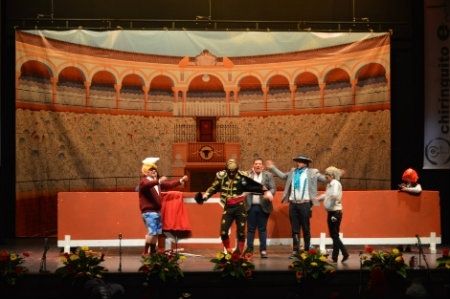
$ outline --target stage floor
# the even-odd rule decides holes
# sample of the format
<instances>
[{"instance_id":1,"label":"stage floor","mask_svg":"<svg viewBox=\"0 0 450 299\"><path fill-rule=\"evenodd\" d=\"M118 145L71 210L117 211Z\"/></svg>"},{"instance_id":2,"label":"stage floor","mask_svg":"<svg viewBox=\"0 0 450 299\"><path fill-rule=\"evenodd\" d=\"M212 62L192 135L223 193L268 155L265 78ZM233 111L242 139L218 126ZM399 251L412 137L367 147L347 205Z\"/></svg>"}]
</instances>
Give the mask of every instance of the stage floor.
<instances>
[{"instance_id":1,"label":"stage floor","mask_svg":"<svg viewBox=\"0 0 450 299\"><path fill-rule=\"evenodd\" d=\"M41 260L44 249L44 238L17 238L11 239L0 245L0 249L4 249L18 253L29 252L31 256L25 259L25 266L29 269L31 273L38 273L41 265ZM187 257L181 265L183 272L205 272L212 271L213 265L210 261L220 249L220 245L212 245L210 249L200 248L184 248L181 243L178 250ZM288 267L292 260L288 258L291 252L291 247L287 246L268 246L268 252L269 258L265 259L259 257L257 250L252 259L256 271L288 271ZM141 254L144 247L122 247L121 268L122 272L137 272L141 264ZM111 273L119 272L120 260L119 248L115 247L93 247L91 249L97 252L101 252L105 254L105 261L102 265L106 267ZM350 257L345 263L341 262L342 256L339 256L339 260L336 266L336 271L345 270L359 270L360 266L360 253L364 251L364 246L348 246ZM46 267L48 271L54 272L56 268L62 265L61 260L62 248L56 247L56 238L48 238L49 249L47 253L47 260ZM431 254L427 248L424 248L424 255L430 269L436 269L436 258L441 255L441 250L439 247L436 254ZM416 265L419 260L419 249L415 246L411 246L411 252L403 252L404 259L407 264L413 255L416 259ZM393 246L371 246L375 249L391 250ZM424 259L420 258L421 266L426 267ZM327 245L327 249L331 248Z\"/></svg>"},{"instance_id":2,"label":"stage floor","mask_svg":"<svg viewBox=\"0 0 450 299\"><path fill-rule=\"evenodd\" d=\"M288 268L292 261L289 257L292 249L288 246L268 246L269 259L261 259L258 253L251 259L255 265L255 272L253 278L245 281L223 280L219 273L213 273L213 265L210 261L220 249L219 244L206 248L188 248L180 251L188 256L181 265L185 277L176 283L166 285L146 283L143 274L138 272L141 262L142 247L123 247L121 257L117 247L90 248L105 255L105 262L101 264L110 271L103 277L106 285L123 287L123 293L116 298L139 299L162 298L175 299L184 298L207 299L221 299L255 298L266 299L279 298L283 299L304 298L328 299L333 298L403 298L408 288L415 281L423 282L430 298L446 299L450 298L450 290L447 270L436 270L436 258L441 255L441 248L438 248L438 254L431 254L425 248L425 255L430 271L426 271L423 257L421 262L423 269L409 269L407 280L395 281L395 288L389 289L385 297L375 296L368 291L369 279L369 271L360 271L360 256L363 246L348 246L350 257L345 263L339 261L336 266L336 272L327 281L321 281L319 285L299 284L295 278L295 274ZM25 266L31 271L19 280L16 286L10 287L0 286L0 298L47 299L71 299L86 298L94 295L93 290L85 288L74 288L64 283L59 276L52 274L61 264L62 249L56 246L56 238L49 238L46 267L48 274L39 273L44 246L44 238L14 238L0 245L0 250L4 249L18 253L29 252L31 256L25 259ZM419 257L418 247L412 246L412 252L404 253L404 258L407 264L412 256ZM374 249L390 250L393 246L373 246Z\"/></svg>"}]
</instances>

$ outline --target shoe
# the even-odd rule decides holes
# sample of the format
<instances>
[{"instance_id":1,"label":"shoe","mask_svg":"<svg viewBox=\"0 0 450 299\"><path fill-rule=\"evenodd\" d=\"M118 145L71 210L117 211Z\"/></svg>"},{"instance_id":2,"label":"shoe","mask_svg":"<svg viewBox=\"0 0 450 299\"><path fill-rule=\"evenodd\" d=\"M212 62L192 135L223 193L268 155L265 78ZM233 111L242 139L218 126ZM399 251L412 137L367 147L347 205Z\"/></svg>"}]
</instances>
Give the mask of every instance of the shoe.
<instances>
[{"instance_id":1,"label":"shoe","mask_svg":"<svg viewBox=\"0 0 450 299\"><path fill-rule=\"evenodd\" d=\"M242 255L242 257L248 258L252 258L254 254L253 251L253 250L247 248Z\"/></svg>"},{"instance_id":2,"label":"shoe","mask_svg":"<svg viewBox=\"0 0 450 299\"><path fill-rule=\"evenodd\" d=\"M290 254L289 259L293 259L297 258L297 257L299 253L298 251L293 251L291 255Z\"/></svg>"},{"instance_id":3,"label":"shoe","mask_svg":"<svg viewBox=\"0 0 450 299\"><path fill-rule=\"evenodd\" d=\"M332 257L332 261L333 263L337 263L338 259L337 257Z\"/></svg>"},{"instance_id":4,"label":"shoe","mask_svg":"<svg viewBox=\"0 0 450 299\"><path fill-rule=\"evenodd\" d=\"M251 248L246 248L244 252L244 254L248 253L253 254L253 249Z\"/></svg>"},{"instance_id":5,"label":"shoe","mask_svg":"<svg viewBox=\"0 0 450 299\"><path fill-rule=\"evenodd\" d=\"M267 252L264 250L262 252L261 250L260 256L261 254L261 258L268 258Z\"/></svg>"},{"instance_id":6,"label":"shoe","mask_svg":"<svg viewBox=\"0 0 450 299\"><path fill-rule=\"evenodd\" d=\"M348 261L349 255L350 254L345 254L347 255L344 255L341 262L345 262L347 259Z\"/></svg>"}]
</instances>

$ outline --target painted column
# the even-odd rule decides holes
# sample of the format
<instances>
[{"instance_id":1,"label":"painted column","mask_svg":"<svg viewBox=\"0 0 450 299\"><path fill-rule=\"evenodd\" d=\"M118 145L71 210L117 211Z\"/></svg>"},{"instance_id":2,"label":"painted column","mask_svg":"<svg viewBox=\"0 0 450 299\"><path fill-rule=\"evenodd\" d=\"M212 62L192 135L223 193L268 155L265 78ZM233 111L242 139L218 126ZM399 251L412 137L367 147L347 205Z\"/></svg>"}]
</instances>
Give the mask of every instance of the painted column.
<instances>
[{"instance_id":1,"label":"painted column","mask_svg":"<svg viewBox=\"0 0 450 299\"><path fill-rule=\"evenodd\" d=\"M142 88L142 90L144 94L144 105L143 110L146 111L147 111L147 107L149 98L149 94L148 94L150 90L150 86L148 85L143 85Z\"/></svg>"},{"instance_id":2,"label":"painted column","mask_svg":"<svg viewBox=\"0 0 450 299\"><path fill-rule=\"evenodd\" d=\"M264 103L264 111L267 111L268 109L268 97L269 87L268 87L265 85L262 86L262 87Z\"/></svg>"},{"instance_id":3,"label":"painted column","mask_svg":"<svg viewBox=\"0 0 450 299\"><path fill-rule=\"evenodd\" d=\"M296 108L295 102L296 98L297 85L295 84L290 84L291 100L291 109L293 110L297 109Z\"/></svg>"},{"instance_id":4,"label":"painted column","mask_svg":"<svg viewBox=\"0 0 450 299\"><path fill-rule=\"evenodd\" d=\"M15 84L16 88L15 93L15 99L19 99L18 95L18 91L20 86L19 85L20 80L18 79L20 79L20 75L21 75L20 71L17 71L15 77Z\"/></svg>"},{"instance_id":5,"label":"painted column","mask_svg":"<svg viewBox=\"0 0 450 299\"><path fill-rule=\"evenodd\" d=\"M91 81L86 80L85 82L84 80L84 85L86 89L86 95L85 106L87 107L91 105L90 100L90 91Z\"/></svg>"},{"instance_id":6,"label":"painted column","mask_svg":"<svg viewBox=\"0 0 450 299\"><path fill-rule=\"evenodd\" d=\"M391 99L391 92L390 77L390 73L388 74L386 74L386 87L385 98L385 102L389 103Z\"/></svg>"},{"instance_id":7,"label":"painted column","mask_svg":"<svg viewBox=\"0 0 450 299\"><path fill-rule=\"evenodd\" d=\"M183 89L182 91L181 89L182 95L182 115L185 115L186 113L186 105L187 93L187 89Z\"/></svg>"},{"instance_id":8,"label":"painted column","mask_svg":"<svg viewBox=\"0 0 450 299\"><path fill-rule=\"evenodd\" d=\"M358 78L356 78L351 81L352 91L352 101L353 105L356 105L356 89L358 81Z\"/></svg>"},{"instance_id":9,"label":"painted column","mask_svg":"<svg viewBox=\"0 0 450 299\"><path fill-rule=\"evenodd\" d=\"M181 110L179 104L179 97L178 99L179 92L179 88L178 88L174 86L173 85L172 90L174 99L173 108L173 114L177 116L180 115L181 115Z\"/></svg>"},{"instance_id":10,"label":"painted column","mask_svg":"<svg viewBox=\"0 0 450 299\"><path fill-rule=\"evenodd\" d=\"M319 83L320 91L320 107L324 108L323 107L325 106L324 103L325 92L324 92L326 85L326 83Z\"/></svg>"},{"instance_id":11,"label":"painted column","mask_svg":"<svg viewBox=\"0 0 450 299\"><path fill-rule=\"evenodd\" d=\"M51 93L52 104L54 104L56 103L57 91L57 86L58 78L56 77L51 77L50 80L52 88L52 95Z\"/></svg>"},{"instance_id":12,"label":"painted column","mask_svg":"<svg viewBox=\"0 0 450 299\"><path fill-rule=\"evenodd\" d=\"M119 109L120 93L120 92L122 85L120 84L114 84L114 87L116 94L115 93L116 99L116 103L115 108L118 109Z\"/></svg>"}]
</instances>

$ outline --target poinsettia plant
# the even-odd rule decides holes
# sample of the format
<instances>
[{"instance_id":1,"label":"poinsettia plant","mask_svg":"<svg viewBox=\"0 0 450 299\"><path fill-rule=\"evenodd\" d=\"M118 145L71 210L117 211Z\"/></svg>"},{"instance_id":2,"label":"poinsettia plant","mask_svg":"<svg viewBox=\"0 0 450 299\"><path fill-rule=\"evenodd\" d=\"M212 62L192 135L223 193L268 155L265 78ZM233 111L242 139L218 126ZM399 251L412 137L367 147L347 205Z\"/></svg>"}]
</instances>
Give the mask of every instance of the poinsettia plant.
<instances>
[{"instance_id":1,"label":"poinsettia plant","mask_svg":"<svg viewBox=\"0 0 450 299\"><path fill-rule=\"evenodd\" d=\"M242 256L239 252L230 253L218 252L214 258L210 260L214 264L213 271L220 271L223 278L245 279L249 279L252 277L255 266L251 261L252 253L247 253Z\"/></svg>"},{"instance_id":2,"label":"poinsettia plant","mask_svg":"<svg viewBox=\"0 0 450 299\"><path fill-rule=\"evenodd\" d=\"M29 253L25 252L20 255L15 252L4 250L0 250L0 276L1 282L7 284L12 285L16 284L17 280L24 274L28 272L28 268L23 265L26 257L29 257Z\"/></svg>"},{"instance_id":3,"label":"poinsettia plant","mask_svg":"<svg viewBox=\"0 0 450 299\"><path fill-rule=\"evenodd\" d=\"M83 246L73 252L68 253L64 253L61 258L63 266L56 269L55 273L65 278L69 278L77 280L80 279L102 278L103 274L108 270L100 264L104 261L104 253L99 253L89 249L87 246Z\"/></svg>"},{"instance_id":4,"label":"poinsettia plant","mask_svg":"<svg viewBox=\"0 0 450 299\"><path fill-rule=\"evenodd\" d=\"M181 263L186 257L172 250L166 250L166 251L143 255L141 260L142 264L138 271L146 274L146 278L148 281L153 280L158 280L162 282L178 280L184 276L183 272L180 266Z\"/></svg>"},{"instance_id":5,"label":"poinsettia plant","mask_svg":"<svg viewBox=\"0 0 450 299\"><path fill-rule=\"evenodd\" d=\"M437 268L444 269L450 269L450 263L449 248L443 248L442 251L442 256L436 259L436 262Z\"/></svg>"},{"instance_id":6,"label":"poinsettia plant","mask_svg":"<svg viewBox=\"0 0 450 299\"><path fill-rule=\"evenodd\" d=\"M320 250L312 249L306 251L301 251L294 256L293 262L289 265L289 269L295 271L297 281L300 282L306 279L316 279L323 278L330 274L335 272L335 268L328 260L328 255L320 252Z\"/></svg>"},{"instance_id":7,"label":"poinsettia plant","mask_svg":"<svg viewBox=\"0 0 450 299\"><path fill-rule=\"evenodd\" d=\"M361 264L363 269L373 270L375 269L383 271L388 271L396 273L400 275L401 277L406 278L407 271L407 266L404 260L401 252L396 248L389 251L383 250L374 250L370 247L366 247L365 252L361 257Z\"/></svg>"}]
</instances>

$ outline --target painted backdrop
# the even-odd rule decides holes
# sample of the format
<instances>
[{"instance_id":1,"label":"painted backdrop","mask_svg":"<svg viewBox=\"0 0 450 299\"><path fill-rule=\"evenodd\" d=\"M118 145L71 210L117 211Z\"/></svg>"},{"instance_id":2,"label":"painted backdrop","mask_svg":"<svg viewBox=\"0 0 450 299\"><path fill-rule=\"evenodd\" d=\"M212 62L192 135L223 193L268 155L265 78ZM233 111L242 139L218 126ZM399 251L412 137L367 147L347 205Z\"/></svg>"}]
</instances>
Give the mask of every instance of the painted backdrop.
<instances>
[{"instance_id":1,"label":"painted backdrop","mask_svg":"<svg viewBox=\"0 0 450 299\"><path fill-rule=\"evenodd\" d=\"M331 164L346 170L342 186L347 190L390 189L390 35L381 33L249 32L141 31L117 31L97 32L81 30L61 31L32 31L16 31L16 156L17 236L53 235L56 229L56 194L61 191L133 191L138 181L141 161L146 156L159 156L161 173L172 176L174 167L185 164L173 149L176 144L196 141L196 117L216 118L217 142L239 144L241 168L249 168L255 156L274 160L278 167L287 171L292 165L292 158L303 152L314 160L313 166L322 170Z\"/></svg>"}]
</instances>

